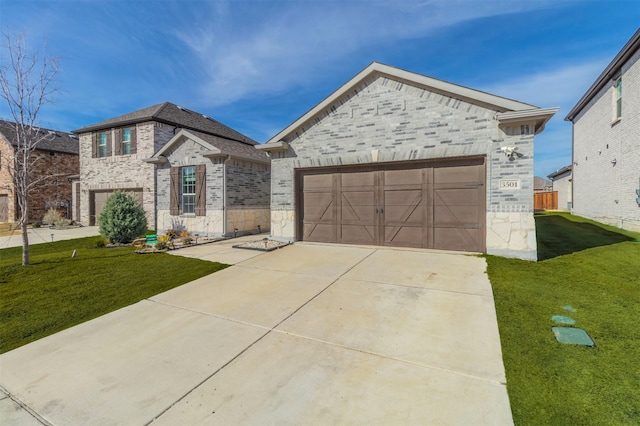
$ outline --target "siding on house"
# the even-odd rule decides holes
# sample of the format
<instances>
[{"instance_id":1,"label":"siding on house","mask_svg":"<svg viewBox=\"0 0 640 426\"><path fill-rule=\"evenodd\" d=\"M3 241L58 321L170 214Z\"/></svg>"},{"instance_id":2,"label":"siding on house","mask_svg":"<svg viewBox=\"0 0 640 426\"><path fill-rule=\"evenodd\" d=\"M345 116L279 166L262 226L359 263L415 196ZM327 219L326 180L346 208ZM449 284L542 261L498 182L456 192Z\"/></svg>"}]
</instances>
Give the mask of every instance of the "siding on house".
<instances>
[{"instance_id":1,"label":"siding on house","mask_svg":"<svg viewBox=\"0 0 640 426\"><path fill-rule=\"evenodd\" d=\"M635 50L624 63L616 64L616 60L606 69L607 76L601 75L601 79L606 79L604 85L592 93L589 101L582 106L574 108L566 119L573 121L573 213L577 215L622 228L634 231L640 231L640 205L635 201L638 197L636 190L640 189L640 48L640 29L619 55L623 54L626 49ZM619 121L615 119L614 85L618 76L622 77L623 92L622 99L622 117Z\"/></svg>"}]
</instances>

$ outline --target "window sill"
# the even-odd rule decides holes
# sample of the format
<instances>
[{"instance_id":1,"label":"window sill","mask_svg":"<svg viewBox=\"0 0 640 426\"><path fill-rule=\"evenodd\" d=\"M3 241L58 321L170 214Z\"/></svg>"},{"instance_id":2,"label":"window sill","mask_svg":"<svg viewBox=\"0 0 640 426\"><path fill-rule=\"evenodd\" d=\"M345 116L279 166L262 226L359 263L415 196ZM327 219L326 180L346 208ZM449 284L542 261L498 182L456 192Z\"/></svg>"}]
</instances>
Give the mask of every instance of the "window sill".
<instances>
[{"instance_id":1,"label":"window sill","mask_svg":"<svg viewBox=\"0 0 640 426\"><path fill-rule=\"evenodd\" d=\"M622 117L620 117L616 118L611 124L611 127L613 127L619 123L620 121L621 123Z\"/></svg>"}]
</instances>

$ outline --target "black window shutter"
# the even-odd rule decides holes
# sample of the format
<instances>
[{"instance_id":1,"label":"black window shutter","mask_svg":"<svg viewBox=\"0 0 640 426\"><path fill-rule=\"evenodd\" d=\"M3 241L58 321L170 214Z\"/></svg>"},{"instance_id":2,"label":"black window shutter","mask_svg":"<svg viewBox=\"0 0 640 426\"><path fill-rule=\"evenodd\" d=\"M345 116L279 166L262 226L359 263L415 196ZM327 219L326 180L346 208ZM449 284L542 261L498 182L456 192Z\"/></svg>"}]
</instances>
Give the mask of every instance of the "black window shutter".
<instances>
[{"instance_id":1,"label":"black window shutter","mask_svg":"<svg viewBox=\"0 0 640 426\"><path fill-rule=\"evenodd\" d=\"M92 157L92 158L96 158L98 156L97 154L98 150L97 145L98 138L98 134L99 133L95 132L91 134Z\"/></svg>"}]
</instances>

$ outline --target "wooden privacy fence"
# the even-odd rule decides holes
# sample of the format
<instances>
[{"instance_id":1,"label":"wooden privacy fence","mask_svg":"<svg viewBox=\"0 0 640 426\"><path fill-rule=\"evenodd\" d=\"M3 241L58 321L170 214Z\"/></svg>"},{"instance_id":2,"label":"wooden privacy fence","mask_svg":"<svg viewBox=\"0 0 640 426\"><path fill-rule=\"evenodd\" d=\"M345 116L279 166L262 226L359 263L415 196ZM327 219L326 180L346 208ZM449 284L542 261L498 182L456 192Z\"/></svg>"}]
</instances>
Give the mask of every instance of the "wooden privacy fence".
<instances>
[{"instance_id":1,"label":"wooden privacy fence","mask_svg":"<svg viewBox=\"0 0 640 426\"><path fill-rule=\"evenodd\" d=\"M550 192L534 192L534 210L558 210L558 191L554 191Z\"/></svg>"}]
</instances>

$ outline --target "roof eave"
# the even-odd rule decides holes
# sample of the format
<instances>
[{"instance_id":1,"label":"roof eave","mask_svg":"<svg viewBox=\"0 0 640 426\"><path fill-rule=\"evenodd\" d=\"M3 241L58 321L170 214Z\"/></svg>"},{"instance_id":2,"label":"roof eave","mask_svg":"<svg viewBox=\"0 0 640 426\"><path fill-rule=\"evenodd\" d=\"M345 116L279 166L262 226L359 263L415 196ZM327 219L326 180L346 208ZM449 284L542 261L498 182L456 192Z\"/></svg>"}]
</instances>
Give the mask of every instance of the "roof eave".
<instances>
[{"instance_id":1,"label":"roof eave","mask_svg":"<svg viewBox=\"0 0 640 426\"><path fill-rule=\"evenodd\" d=\"M623 47L610 63L571 110L564 119L566 121L572 121L584 108L599 91L610 81L617 76L619 71L626 62L640 47L640 29L638 29L628 42Z\"/></svg>"},{"instance_id":2,"label":"roof eave","mask_svg":"<svg viewBox=\"0 0 640 426\"><path fill-rule=\"evenodd\" d=\"M531 122L535 122L535 134L541 133L544 129L547 123L560 108L555 107L553 108L538 108L521 111L513 111L495 114L500 126L505 125L511 125L519 123Z\"/></svg>"},{"instance_id":3,"label":"roof eave","mask_svg":"<svg viewBox=\"0 0 640 426\"><path fill-rule=\"evenodd\" d=\"M288 150L290 145L286 142L282 141L278 141L276 142L271 142L266 144L260 145L255 146L255 149L269 153L274 152L284 152Z\"/></svg>"}]
</instances>

